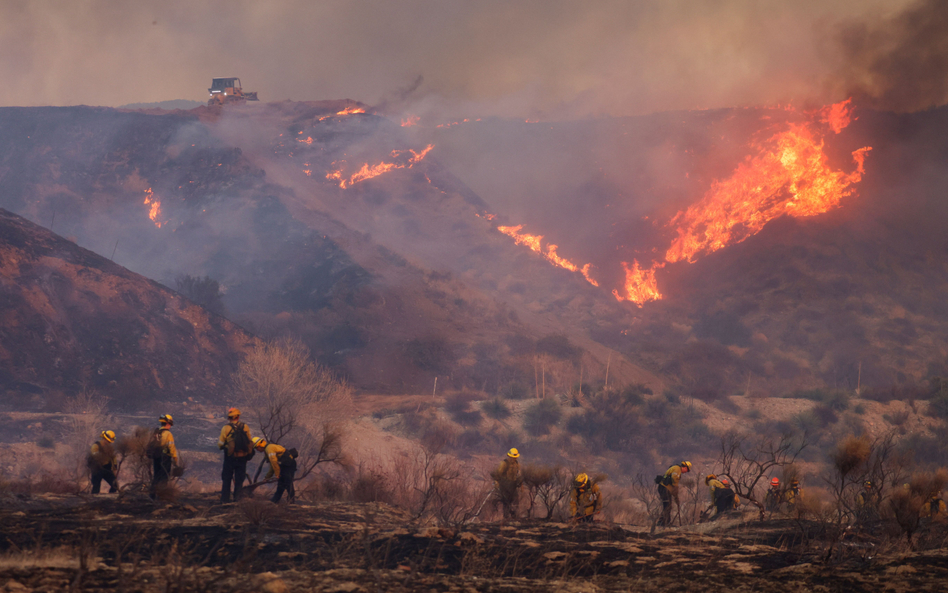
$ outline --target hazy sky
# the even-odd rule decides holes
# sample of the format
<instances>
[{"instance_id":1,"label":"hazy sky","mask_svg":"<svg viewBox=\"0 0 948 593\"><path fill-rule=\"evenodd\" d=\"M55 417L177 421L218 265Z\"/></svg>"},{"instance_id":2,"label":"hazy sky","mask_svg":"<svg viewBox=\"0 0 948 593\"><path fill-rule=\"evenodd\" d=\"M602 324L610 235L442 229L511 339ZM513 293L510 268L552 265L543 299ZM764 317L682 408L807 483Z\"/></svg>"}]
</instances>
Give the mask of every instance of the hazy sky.
<instances>
[{"instance_id":1,"label":"hazy sky","mask_svg":"<svg viewBox=\"0 0 948 593\"><path fill-rule=\"evenodd\" d=\"M665 110L785 103L804 105L839 100L854 91L907 110L945 102L945 83L927 84L922 95L904 88L935 74L945 79L946 2L935 0L710 0L538 1L364 0L295 1L151 0L0 0L0 105L117 105L177 99L205 100L213 76L240 76L246 89L258 91L261 100L312 100L346 98L413 109L475 115L563 118L605 114L626 115Z\"/></svg>"}]
</instances>

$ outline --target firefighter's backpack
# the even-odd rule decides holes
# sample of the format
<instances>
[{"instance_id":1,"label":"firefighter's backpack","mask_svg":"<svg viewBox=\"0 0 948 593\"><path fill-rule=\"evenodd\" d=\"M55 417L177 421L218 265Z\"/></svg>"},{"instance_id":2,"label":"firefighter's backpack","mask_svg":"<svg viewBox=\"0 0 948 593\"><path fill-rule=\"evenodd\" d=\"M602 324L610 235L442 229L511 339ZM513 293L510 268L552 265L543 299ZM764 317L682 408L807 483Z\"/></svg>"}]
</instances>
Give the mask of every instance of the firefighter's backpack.
<instances>
[{"instance_id":1,"label":"firefighter's backpack","mask_svg":"<svg viewBox=\"0 0 948 593\"><path fill-rule=\"evenodd\" d=\"M146 446L146 456L152 459L160 460L163 454L163 449L161 441L162 436L162 432L168 430L165 428L156 428L149 439L148 443Z\"/></svg>"}]
</instances>

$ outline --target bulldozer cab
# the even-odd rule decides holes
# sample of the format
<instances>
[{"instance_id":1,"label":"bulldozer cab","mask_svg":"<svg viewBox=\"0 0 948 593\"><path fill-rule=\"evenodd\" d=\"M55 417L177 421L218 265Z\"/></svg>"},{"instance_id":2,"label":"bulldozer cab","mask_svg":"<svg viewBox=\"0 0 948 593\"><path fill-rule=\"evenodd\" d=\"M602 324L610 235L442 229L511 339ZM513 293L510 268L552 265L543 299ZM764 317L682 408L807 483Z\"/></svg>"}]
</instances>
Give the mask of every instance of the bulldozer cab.
<instances>
[{"instance_id":1,"label":"bulldozer cab","mask_svg":"<svg viewBox=\"0 0 948 593\"><path fill-rule=\"evenodd\" d=\"M240 79L235 77L229 78L212 78L212 86L208 89L210 93L225 93L232 88L240 89L241 87Z\"/></svg>"},{"instance_id":2,"label":"bulldozer cab","mask_svg":"<svg viewBox=\"0 0 948 593\"><path fill-rule=\"evenodd\" d=\"M212 78L212 86L208 89L211 97L208 101L208 106L241 103L248 101L258 101L257 92L244 92L241 87L241 82L239 78L235 77L228 77L224 78Z\"/></svg>"}]
</instances>

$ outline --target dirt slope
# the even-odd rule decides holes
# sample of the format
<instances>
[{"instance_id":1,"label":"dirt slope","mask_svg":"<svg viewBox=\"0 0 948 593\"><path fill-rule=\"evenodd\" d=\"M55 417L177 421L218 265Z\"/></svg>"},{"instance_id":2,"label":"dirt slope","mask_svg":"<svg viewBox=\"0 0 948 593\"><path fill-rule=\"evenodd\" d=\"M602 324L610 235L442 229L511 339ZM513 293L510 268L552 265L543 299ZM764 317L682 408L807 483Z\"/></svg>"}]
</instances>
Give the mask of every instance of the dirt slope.
<instances>
[{"instance_id":1,"label":"dirt slope","mask_svg":"<svg viewBox=\"0 0 948 593\"><path fill-rule=\"evenodd\" d=\"M254 343L254 338L226 319L209 312L164 287L4 210L0 210L0 361L2 386L14 407L58 407L63 395L87 389L113 397L116 407L134 407L153 399L180 401L190 396L216 402L226 391L228 375L235 369L240 355Z\"/></svg>"}]
</instances>

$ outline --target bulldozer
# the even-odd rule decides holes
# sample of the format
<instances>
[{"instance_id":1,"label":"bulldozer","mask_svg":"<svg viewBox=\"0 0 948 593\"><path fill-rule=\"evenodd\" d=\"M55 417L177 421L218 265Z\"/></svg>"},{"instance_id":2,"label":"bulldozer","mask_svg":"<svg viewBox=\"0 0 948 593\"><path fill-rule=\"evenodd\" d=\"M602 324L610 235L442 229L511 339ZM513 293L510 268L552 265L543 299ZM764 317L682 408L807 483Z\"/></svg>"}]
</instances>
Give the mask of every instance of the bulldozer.
<instances>
[{"instance_id":1,"label":"bulldozer","mask_svg":"<svg viewBox=\"0 0 948 593\"><path fill-rule=\"evenodd\" d=\"M212 85L209 89L210 95L208 102L208 106L220 105L250 101L258 101L257 92L246 92L242 91L240 79L236 77L229 77L227 78L212 78Z\"/></svg>"}]
</instances>

